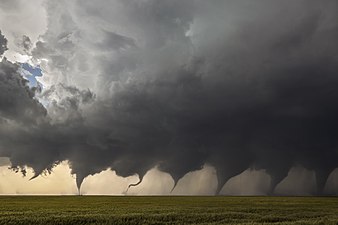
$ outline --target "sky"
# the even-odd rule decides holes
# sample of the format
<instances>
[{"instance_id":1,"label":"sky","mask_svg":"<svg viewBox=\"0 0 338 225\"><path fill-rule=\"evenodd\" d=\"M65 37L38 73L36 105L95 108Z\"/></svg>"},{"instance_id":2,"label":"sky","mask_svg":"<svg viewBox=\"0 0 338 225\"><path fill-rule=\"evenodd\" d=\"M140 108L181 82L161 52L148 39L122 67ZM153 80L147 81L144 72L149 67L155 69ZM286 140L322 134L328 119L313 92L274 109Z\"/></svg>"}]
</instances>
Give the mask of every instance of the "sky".
<instances>
[{"instance_id":1,"label":"sky","mask_svg":"<svg viewBox=\"0 0 338 225\"><path fill-rule=\"evenodd\" d=\"M0 194L44 194L185 195L338 195L338 88L338 47L336 43L338 36L338 1L294 0L276 1L264 0L188 0L184 1L174 0L58 0L0 0Z\"/></svg>"}]
</instances>

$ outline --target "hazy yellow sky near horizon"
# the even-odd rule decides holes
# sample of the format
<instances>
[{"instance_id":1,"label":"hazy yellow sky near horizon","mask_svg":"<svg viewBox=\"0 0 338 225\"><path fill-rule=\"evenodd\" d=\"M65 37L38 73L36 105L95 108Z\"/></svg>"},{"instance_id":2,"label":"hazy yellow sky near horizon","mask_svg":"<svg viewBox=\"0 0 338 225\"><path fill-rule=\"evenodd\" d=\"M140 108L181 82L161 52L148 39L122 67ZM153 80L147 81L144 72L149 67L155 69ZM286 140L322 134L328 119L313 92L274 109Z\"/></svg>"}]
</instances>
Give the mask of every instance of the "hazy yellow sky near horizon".
<instances>
[{"instance_id":1,"label":"hazy yellow sky near horizon","mask_svg":"<svg viewBox=\"0 0 338 225\"><path fill-rule=\"evenodd\" d=\"M81 187L81 194L86 195L168 195L213 195L217 186L217 180L214 168L206 165L202 170L191 172L184 176L178 183L172 193L171 190L174 184L173 180L169 174L159 171L156 167L148 172L139 186L132 187L126 192L128 185L132 183L136 183L138 179L137 175L124 178L116 175L115 171L108 169L98 174L88 176L84 181ZM71 175L71 171L68 162L64 161L59 165L54 168L51 174L43 174L32 180L28 180L33 176L33 171L28 168L26 178L21 174L8 169L9 165L4 165L0 166L0 194L18 195L31 194L47 195L51 194L60 195L73 195L78 194L75 179L75 175ZM246 170L241 174L229 180L222 190L222 194L229 195L263 195L267 193L269 185L269 177L264 171ZM276 194L292 193L296 195L309 195L314 192L314 173L300 167L295 167L290 170L288 177L279 184L276 189ZM334 178L338 172L337 168L329 177L326 189L331 193L335 193L338 188L338 182ZM1 162L6 162L3 158Z\"/></svg>"}]
</instances>

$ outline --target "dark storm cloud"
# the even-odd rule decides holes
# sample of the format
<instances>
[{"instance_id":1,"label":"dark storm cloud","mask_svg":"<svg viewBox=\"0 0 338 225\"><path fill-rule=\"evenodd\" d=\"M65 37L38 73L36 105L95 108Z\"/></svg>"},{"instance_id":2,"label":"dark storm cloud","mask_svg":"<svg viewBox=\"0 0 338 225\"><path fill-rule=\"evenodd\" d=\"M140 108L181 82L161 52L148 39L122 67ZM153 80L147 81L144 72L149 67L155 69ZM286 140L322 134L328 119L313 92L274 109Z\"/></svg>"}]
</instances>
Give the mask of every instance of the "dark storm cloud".
<instances>
[{"instance_id":1,"label":"dark storm cloud","mask_svg":"<svg viewBox=\"0 0 338 225\"><path fill-rule=\"evenodd\" d=\"M28 81L23 78L19 72L20 65L9 62L5 57L0 63L0 88L1 92L0 99L0 134L1 138L0 145L0 151L2 156L9 157L15 162L16 155L19 158L27 156L31 156L31 152L23 153L27 149L23 149L23 143L16 145L16 141L22 142L26 137L20 137L21 133L17 128L20 128L26 132L30 129L39 125L45 120L46 112L45 108L35 99L35 89L28 88ZM5 40L3 46L3 50L7 49ZM7 162L7 159L1 159L2 162ZM25 144L30 145L27 139ZM27 150L29 151L29 146ZM21 147L23 151L20 150Z\"/></svg>"},{"instance_id":2,"label":"dark storm cloud","mask_svg":"<svg viewBox=\"0 0 338 225\"><path fill-rule=\"evenodd\" d=\"M47 107L47 116L37 113L34 118L47 118L38 124L25 122L25 126L18 127L8 123L10 130L0 129L2 139L0 153L11 158L11 165L20 167L26 165L32 167L37 175L45 169L49 170L57 163L63 160L69 160L73 172L77 177L78 187L86 176L110 168L123 177L138 174L141 180L147 171L156 166L161 170L172 175L175 183L188 172L200 169L206 163L216 167L220 190L227 180L249 168L265 169L271 176L271 194L275 187L288 173L292 166L301 165L315 172L320 194L328 176L338 165L338 121L337 117L338 81L338 50L336 43L338 36L337 6L335 2L299 1L285 1L281 2L259 1L255 4L250 1L145 1L115 1L127 14L128 20L117 18L132 30L123 35L118 32L106 33L99 45L96 39L92 52L104 50L113 54L97 57L99 67L98 90L84 91L74 86L56 85L42 93L41 99L53 99ZM61 69L65 75L72 68L67 60L60 67L60 56L65 61L62 51L72 57L76 55L78 39L67 38L66 44L61 37L47 32L46 43L38 42L34 57L48 58L51 67ZM86 1L76 12L87 12L90 19L100 14L102 22L113 23L115 18L110 19L111 13L104 13L110 3L102 0L100 9ZM5 112L10 109L3 103L0 108L11 121L21 120L22 115ZM11 107L16 112L22 111L33 106L24 102ZM188 55L184 61L176 63L173 58ZM6 69L3 76L16 73ZM76 26L74 17L68 27ZM30 93L24 83L20 88ZM34 95L28 95L36 106ZM133 37L133 32L143 34L138 37ZM111 87L115 92L109 95ZM8 86L8 81L1 90ZM79 36L86 34L79 32Z\"/></svg>"},{"instance_id":3,"label":"dark storm cloud","mask_svg":"<svg viewBox=\"0 0 338 225\"><path fill-rule=\"evenodd\" d=\"M0 63L0 88L1 92L0 99L0 117L2 120L5 119L15 120L15 121L29 124L36 123L41 119L41 115L44 116L46 112L43 106L34 98L35 94L35 89L30 89L27 85L28 81L24 79L18 71L20 67L16 64L11 63L5 57Z\"/></svg>"},{"instance_id":4,"label":"dark storm cloud","mask_svg":"<svg viewBox=\"0 0 338 225\"><path fill-rule=\"evenodd\" d=\"M7 49L7 40L2 34L0 30L0 58Z\"/></svg>"}]
</instances>

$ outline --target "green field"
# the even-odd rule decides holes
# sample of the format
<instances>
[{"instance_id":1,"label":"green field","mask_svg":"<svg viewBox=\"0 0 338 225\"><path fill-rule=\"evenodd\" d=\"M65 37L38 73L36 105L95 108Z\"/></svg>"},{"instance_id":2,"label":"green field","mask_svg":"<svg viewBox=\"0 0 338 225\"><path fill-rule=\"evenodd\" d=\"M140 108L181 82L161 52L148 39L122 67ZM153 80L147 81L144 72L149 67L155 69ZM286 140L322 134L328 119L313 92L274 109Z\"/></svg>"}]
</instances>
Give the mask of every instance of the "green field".
<instances>
[{"instance_id":1,"label":"green field","mask_svg":"<svg viewBox=\"0 0 338 225\"><path fill-rule=\"evenodd\" d=\"M0 199L0 224L324 224L338 224L338 198L334 197L130 197L125 196L117 197L95 196L42 197L32 196L16 197L2 196Z\"/></svg>"}]
</instances>

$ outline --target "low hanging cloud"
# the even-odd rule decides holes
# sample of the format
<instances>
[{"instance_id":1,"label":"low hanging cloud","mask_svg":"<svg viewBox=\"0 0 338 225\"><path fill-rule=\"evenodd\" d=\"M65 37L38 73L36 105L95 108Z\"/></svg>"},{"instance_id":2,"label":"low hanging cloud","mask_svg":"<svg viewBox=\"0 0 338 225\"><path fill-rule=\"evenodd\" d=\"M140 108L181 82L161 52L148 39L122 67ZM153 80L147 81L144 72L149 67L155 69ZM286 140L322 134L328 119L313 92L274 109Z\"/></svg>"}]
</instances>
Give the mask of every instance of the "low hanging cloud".
<instances>
[{"instance_id":1,"label":"low hanging cloud","mask_svg":"<svg viewBox=\"0 0 338 225\"><path fill-rule=\"evenodd\" d=\"M142 1L95 1L46 1L48 28L32 51L32 61L40 64L44 76L37 78L43 87L42 92L28 88L27 83L17 71L18 66L5 60L0 63L0 84L4 94L0 98L1 128L0 156L10 157L13 168L32 167L36 177L44 171L49 171L60 162L67 159L80 187L84 177L112 168L119 176L127 177L138 174L140 183L148 171L154 168L171 175L175 186L184 175L200 169L206 164L214 167L218 181L217 194L229 179L249 169L264 170L271 176L268 193L273 193L275 187L286 177L293 166L299 165L314 172L317 185L317 194L321 193L330 174L338 165L338 119L337 92L338 50L335 43L338 37L337 7L334 2L296 1L273 2L265 0L253 1Z\"/></svg>"}]
</instances>

